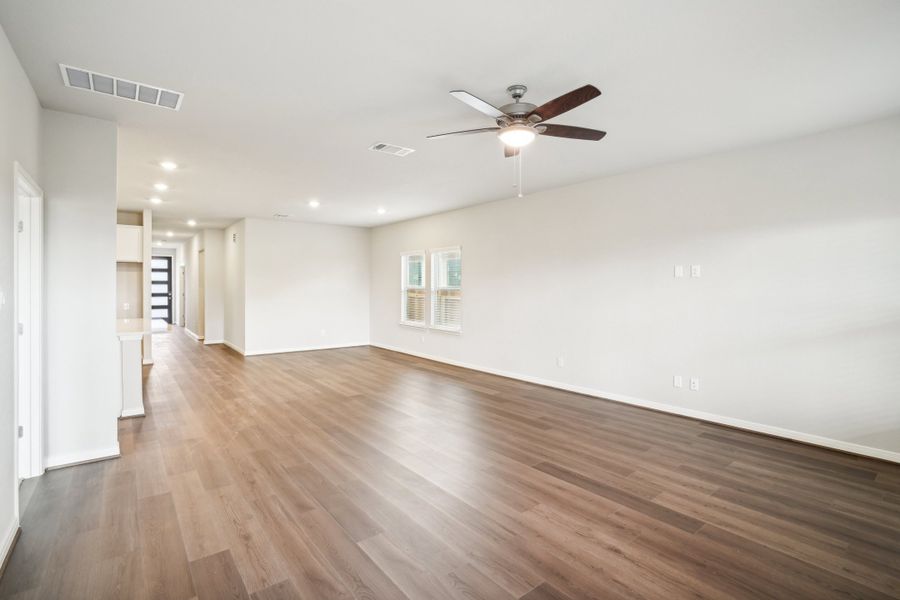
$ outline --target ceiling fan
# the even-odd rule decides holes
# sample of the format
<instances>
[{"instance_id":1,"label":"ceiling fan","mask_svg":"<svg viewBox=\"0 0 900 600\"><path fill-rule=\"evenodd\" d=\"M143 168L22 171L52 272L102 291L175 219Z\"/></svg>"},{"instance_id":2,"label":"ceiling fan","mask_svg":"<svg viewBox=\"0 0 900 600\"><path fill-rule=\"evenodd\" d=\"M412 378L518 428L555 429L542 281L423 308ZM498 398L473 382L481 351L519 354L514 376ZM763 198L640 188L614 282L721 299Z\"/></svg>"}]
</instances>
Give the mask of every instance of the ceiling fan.
<instances>
[{"instance_id":1,"label":"ceiling fan","mask_svg":"<svg viewBox=\"0 0 900 600\"><path fill-rule=\"evenodd\" d=\"M509 157L518 155L520 149L533 141L537 135L546 135L565 138L598 141L605 136L607 132L586 128L544 123L599 96L601 92L593 85L586 85L563 95L540 106L521 101L528 88L523 85L517 84L508 87L507 91L514 101L498 108L463 90L454 90L449 93L456 98L495 120L498 126L452 132L428 136L428 140L454 136L491 132L495 132L504 144L504 156Z\"/></svg>"}]
</instances>

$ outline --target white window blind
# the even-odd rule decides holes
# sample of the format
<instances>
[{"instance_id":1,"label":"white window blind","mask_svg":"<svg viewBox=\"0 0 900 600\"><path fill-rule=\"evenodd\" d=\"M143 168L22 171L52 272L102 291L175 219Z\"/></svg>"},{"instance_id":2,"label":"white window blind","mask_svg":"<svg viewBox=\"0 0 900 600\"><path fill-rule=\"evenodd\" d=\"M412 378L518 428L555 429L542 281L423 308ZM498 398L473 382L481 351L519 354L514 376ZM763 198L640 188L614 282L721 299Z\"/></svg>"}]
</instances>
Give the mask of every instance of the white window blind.
<instances>
[{"instance_id":1,"label":"white window blind","mask_svg":"<svg viewBox=\"0 0 900 600\"><path fill-rule=\"evenodd\" d=\"M425 327L425 304L426 298L425 275L425 252L414 252L402 255L401 260L401 323Z\"/></svg>"},{"instance_id":2,"label":"white window blind","mask_svg":"<svg viewBox=\"0 0 900 600\"><path fill-rule=\"evenodd\" d=\"M432 260L431 305L431 325L436 329L451 331L461 331L461 252L459 248L451 248L433 251L431 256Z\"/></svg>"}]
</instances>

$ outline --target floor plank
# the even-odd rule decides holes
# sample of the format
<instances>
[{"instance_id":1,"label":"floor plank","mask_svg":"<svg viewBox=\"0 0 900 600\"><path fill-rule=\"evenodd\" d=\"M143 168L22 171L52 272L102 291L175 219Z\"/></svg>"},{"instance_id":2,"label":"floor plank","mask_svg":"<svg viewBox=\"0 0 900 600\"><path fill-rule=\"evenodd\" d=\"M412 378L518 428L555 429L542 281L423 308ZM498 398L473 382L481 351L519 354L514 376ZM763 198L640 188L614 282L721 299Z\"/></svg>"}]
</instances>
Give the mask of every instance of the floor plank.
<instances>
[{"instance_id":1,"label":"floor plank","mask_svg":"<svg viewBox=\"0 0 900 600\"><path fill-rule=\"evenodd\" d=\"M120 459L52 471L22 487L22 534L0 583L0 598L281 599L405 599L576 600L584 598L900 598L900 466L547 388L368 347L243 358L225 347L197 344L178 328L154 336L155 365L144 370L147 417L120 421Z\"/></svg>"}]
</instances>

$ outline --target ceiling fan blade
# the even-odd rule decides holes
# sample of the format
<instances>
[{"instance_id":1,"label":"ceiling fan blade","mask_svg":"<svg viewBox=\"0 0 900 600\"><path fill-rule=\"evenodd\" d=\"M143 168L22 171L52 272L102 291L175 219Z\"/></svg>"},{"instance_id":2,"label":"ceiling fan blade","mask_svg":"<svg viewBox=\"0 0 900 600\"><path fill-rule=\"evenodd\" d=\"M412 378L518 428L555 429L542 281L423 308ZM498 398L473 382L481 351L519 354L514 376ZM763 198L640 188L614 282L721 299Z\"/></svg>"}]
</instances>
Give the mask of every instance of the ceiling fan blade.
<instances>
[{"instance_id":1,"label":"ceiling fan blade","mask_svg":"<svg viewBox=\"0 0 900 600\"><path fill-rule=\"evenodd\" d=\"M541 133L543 135L574 139L597 141L601 140L606 134L606 132L592 129L565 125L549 124L538 126L538 129L545 128Z\"/></svg>"},{"instance_id":2,"label":"ceiling fan blade","mask_svg":"<svg viewBox=\"0 0 900 600\"><path fill-rule=\"evenodd\" d=\"M499 131L501 127L489 127L485 128L480 128L478 129L464 130L432 135L426 137L426 139L435 139L453 136L463 135L467 135L486 132Z\"/></svg>"},{"instance_id":3,"label":"ceiling fan blade","mask_svg":"<svg viewBox=\"0 0 900 600\"><path fill-rule=\"evenodd\" d=\"M520 152L520 148L515 148L504 145L504 157L507 158L518 156Z\"/></svg>"},{"instance_id":4,"label":"ceiling fan blade","mask_svg":"<svg viewBox=\"0 0 900 600\"><path fill-rule=\"evenodd\" d=\"M463 90L455 90L450 92L451 95L482 113L494 119L507 116L507 115L494 106L467 92Z\"/></svg>"},{"instance_id":5,"label":"ceiling fan blade","mask_svg":"<svg viewBox=\"0 0 900 600\"><path fill-rule=\"evenodd\" d=\"M592 85L585 85L585 86L569 92L536 108L530 115L538 115L542 121L546 121L577 107L602 94L599 89Z\"/></svg>"}]
</instances>

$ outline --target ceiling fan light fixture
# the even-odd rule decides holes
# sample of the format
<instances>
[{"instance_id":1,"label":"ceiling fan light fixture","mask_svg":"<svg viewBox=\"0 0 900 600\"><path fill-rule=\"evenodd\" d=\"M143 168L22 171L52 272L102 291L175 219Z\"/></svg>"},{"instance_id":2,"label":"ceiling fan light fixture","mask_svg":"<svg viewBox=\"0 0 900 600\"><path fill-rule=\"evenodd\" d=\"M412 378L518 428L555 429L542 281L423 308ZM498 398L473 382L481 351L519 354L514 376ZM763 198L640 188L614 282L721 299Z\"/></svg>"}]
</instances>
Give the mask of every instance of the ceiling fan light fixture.
<instances>
[{"instance_id":1,"label":"ceiling fan light fixture","mask_svg":"<svg viewBox=\"0 0 900 600\"><path fill-rule=\"evenodd\" d=\"M533 128L525 125L511 125L502 129L497 135L505 145L514 148L520 148L528 145L535 139L536 133Z\"/></svg>"}]
</instances>

